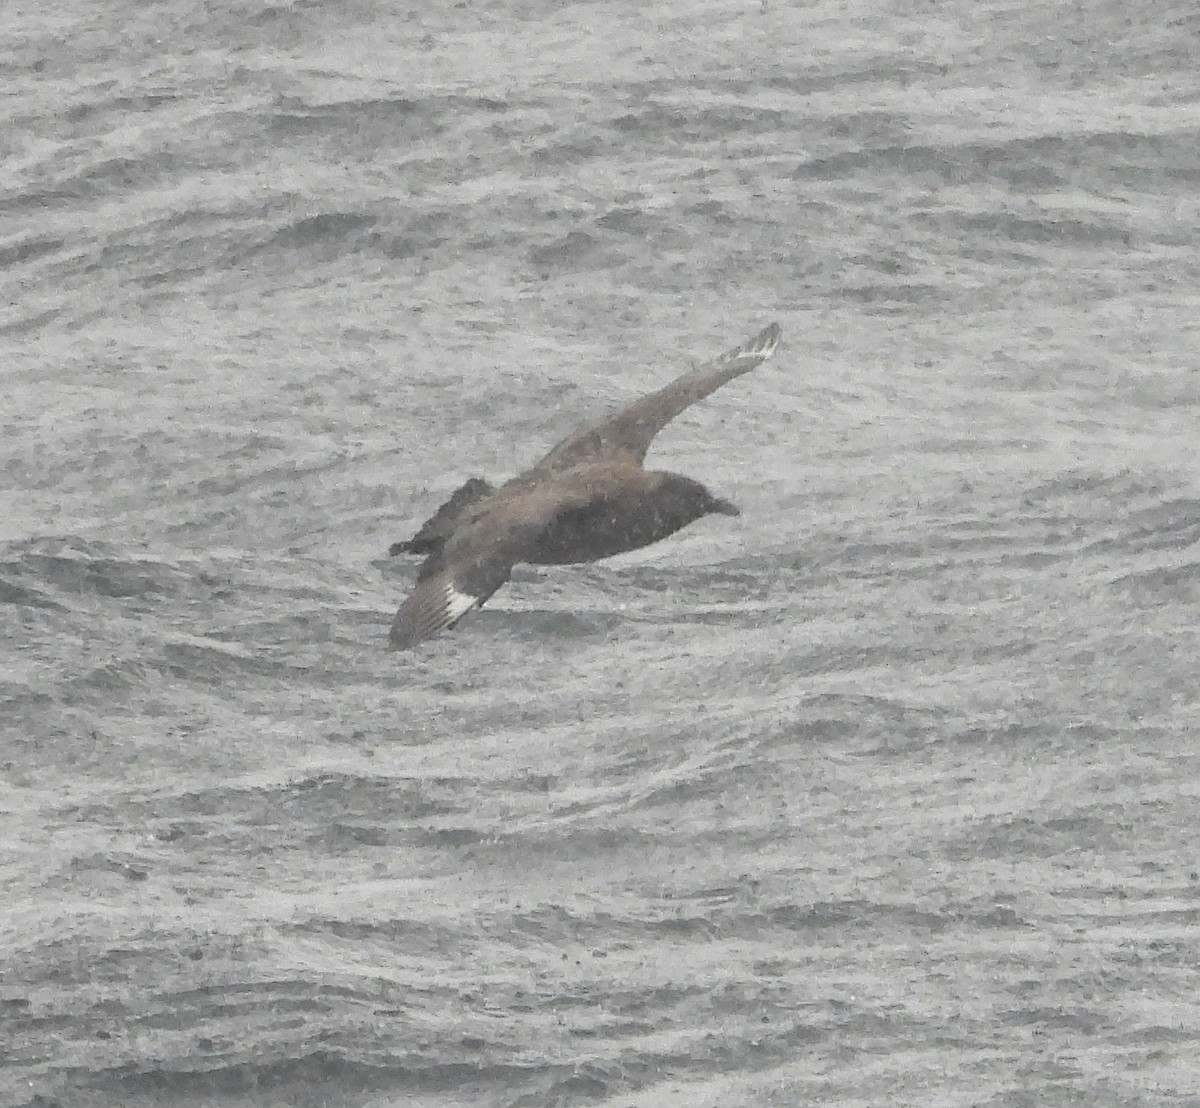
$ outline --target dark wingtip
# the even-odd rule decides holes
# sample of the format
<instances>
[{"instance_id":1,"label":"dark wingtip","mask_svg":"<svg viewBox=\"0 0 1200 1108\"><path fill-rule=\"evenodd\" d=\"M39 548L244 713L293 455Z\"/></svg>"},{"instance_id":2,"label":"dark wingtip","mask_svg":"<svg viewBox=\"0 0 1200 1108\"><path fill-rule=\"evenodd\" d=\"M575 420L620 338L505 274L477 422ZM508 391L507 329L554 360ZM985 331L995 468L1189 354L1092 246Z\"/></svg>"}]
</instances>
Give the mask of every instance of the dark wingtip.
<instances>
[{"instance_id":1,"label":"dark wingtip","mask_svg":"<svg viewBox=\"0 0 1200 1108\"><path fill-rule=\"evenodd\" d=\"M765 351L765 356L770 356L782 338L782 331L778 322L772 322L752 341L753 345Z\"/></svg>"}]
</instances>

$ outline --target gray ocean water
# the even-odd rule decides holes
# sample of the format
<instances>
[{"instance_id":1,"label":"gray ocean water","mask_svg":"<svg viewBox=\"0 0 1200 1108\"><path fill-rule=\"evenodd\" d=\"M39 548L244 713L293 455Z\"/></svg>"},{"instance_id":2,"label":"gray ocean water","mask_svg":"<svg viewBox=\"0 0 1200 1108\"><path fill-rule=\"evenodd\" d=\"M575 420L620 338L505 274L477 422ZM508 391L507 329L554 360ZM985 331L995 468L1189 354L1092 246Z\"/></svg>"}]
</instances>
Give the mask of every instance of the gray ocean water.
<instances>
[{"instance_id":1,"label":"gray ocean water","mask_svg":"<svg viewBox=\"0 0 1200 1108\"><path fill-rule=\"evenodd\" d=\"M0 1098L3 1108L806 1105L1200 1105L1200 435L1200 17L1193 2L890 0L438 3L74 2L6 7L0 54ZM774 359L688 412L659 438L650 463L696 476L741 506L641 552L590 566L521 570L483 612L411 656L386 651L387 626L416 566L383 556L468 476L510 476L586 417L648 391L778 319L786 342Z\"/></svg>"}]
</instances>

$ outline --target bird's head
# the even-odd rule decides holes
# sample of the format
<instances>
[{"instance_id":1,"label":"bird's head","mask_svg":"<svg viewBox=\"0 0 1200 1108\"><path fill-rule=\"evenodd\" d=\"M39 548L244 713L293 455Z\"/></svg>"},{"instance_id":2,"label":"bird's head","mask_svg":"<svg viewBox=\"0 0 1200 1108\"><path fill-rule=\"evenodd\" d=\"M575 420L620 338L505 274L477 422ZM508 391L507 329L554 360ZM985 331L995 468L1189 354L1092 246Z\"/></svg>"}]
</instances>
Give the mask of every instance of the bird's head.
<instances>
[{"instance_id":1,"label":"bird's head","mask_svg":"<svg viewBox=\"0 0 1200 1108\"><path fill-rule=\"evenodd\" d=\"M740 510L729 500L715 496L701 483L690 478L675 474L664 474L663 489L674 510L679 516L691 521L708 514L740 515Z\"/></svg>"}]
</instances>

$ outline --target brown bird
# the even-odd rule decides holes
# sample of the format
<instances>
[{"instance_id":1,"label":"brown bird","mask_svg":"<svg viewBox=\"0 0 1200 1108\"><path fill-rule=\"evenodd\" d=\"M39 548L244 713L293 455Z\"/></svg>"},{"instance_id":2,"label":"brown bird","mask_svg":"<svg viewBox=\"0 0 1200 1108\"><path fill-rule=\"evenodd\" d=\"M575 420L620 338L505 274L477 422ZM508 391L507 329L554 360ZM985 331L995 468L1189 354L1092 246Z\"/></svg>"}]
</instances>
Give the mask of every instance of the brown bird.
<instances>
[{"instance_id":1,"label":"brown bird","mask_svg":"<svg viewBox=\"0 0 1200 1108\"><path fill-rule=\"evenodd\" d=\"M408 541L394 544L388 553L425 554L415 589L398 609L389 634L392 648L410 648L457 623L471 608L480 607L509 579L515 563L564 564L592 561L645 546L664 538L709 513L739 515L738 508L687 476L643 469L643 461L654 436L677 415L725 383L753 369L774 353L782 332L773 323L743 345L685 373L664 388L575 431L526 472L497 488L481 478L470 478Z\"/></svg>"}]
</instances>

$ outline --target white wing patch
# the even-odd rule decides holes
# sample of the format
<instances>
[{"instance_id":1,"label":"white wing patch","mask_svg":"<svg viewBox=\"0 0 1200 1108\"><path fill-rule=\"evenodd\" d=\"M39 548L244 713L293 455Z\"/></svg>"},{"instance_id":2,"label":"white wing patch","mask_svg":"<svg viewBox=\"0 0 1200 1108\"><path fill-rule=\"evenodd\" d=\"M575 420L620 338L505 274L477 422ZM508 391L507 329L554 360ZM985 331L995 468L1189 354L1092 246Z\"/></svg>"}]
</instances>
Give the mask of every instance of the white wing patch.
<instances>
[{"instance_id":1,"label":"white wing patch","mask_svg":"<svg viewBox=\"0 0 1200 1108\"><path fill-rule=\"evenodd\" d=\"M454 586L452 582L446 584L444 592L445 600L445 610L447 617L446 627L451 627L478 603L479 598L459 591Z\"/></svg>"},{"instance_id":2,"label":"white wing patch","mask_svg":"<svg viewBox=\"0 0 1200 1108\"><path fill-rule=\"evenodd\" d=\"M399 608L393 621L390 636L391 645L398 649L407 649L451 627L471 609L480 603L480 597L467 594L455 588L453 582L443 578L423 581Z\"/></svg>"}]
</instances>

